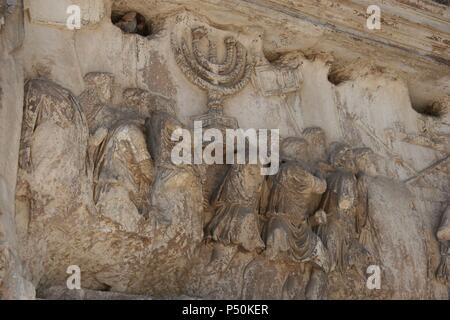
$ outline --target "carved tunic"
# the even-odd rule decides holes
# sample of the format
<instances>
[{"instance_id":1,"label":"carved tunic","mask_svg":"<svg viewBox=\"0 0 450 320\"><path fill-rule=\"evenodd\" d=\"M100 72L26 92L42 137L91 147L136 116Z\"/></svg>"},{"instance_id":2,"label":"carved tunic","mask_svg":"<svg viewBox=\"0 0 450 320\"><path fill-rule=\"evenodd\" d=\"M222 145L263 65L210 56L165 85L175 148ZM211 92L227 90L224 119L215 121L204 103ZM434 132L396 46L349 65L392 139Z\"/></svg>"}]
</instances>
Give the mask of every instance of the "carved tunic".
<instances>
[{"instance_id":1,"label":"carved tunic","mask_svg":"<svg viewBox=\"0 0 450 320\"><path fill-rule=\"evenodd\" d=\"M328 179L328 189L323 198L321 207L327 214L327 224L318 227L318 234L327 248L331 256L332 269L336 268L341 272L349 265L350 251L351 247L356 241L356 235L357 231L356 224L356 217L358 196L358 187L356 177L350 172L342 170L336 170Z\"/></svg>"},{"instance_id":2,"label":"carved tunic","mask_svg":"<svg viewBox=\"0 0 450 320\"><path fill-rule=\"evenodd\" d=\"M129 231L136 231L139 219L147 198L148 189L153 177L153 170L151 158L147 149L144 135L140 128L135 125L124 124L117 127L110 132L101 146L95 162L95 170L94 174L96 181L94 191L94 199L101 213L109 217L118 222Z\"/></svg>"},{"instance_id":3,"label":"carved tunic","mask_svg":"<svg viewBox=\"0 0 450 320\"><path fill-rule=\"evenodd\" d=\"M156 171L155 182L152 187L150 198L152 208L149 219L157 221L158 229L165 239L175 238L182 234L188 239L189 244L186 244L190 251L194 249L195 245L201 243L203 236L203 199L201 178L196 166L184 164L176 165L172 163L171 153L176 143L170 139L173 131L179 128L183 128L182 124L174 117L167 113L158 111L153 114L152 117L146 120L147 138L150 153L155 162Z\"/></svg>"},{"instance_id":4,"label":"carved tunic","mask_svg":"<svg viewBox=\"0 0 450 320\"><path fill-rule=\"evenodd\" d=\"M258 217L258 207L261 190L264 180L264 176L260 174L260 166L256 165L235 165L230 168L218 193L218 197L214 204L215 208L215 215L206 228L206 233L208 238L218 241L226 245L233 244L242 246L246 250L251 251L257 249L262 249L264 245L260 235L260 231Z\"/></svg>"},{"instance_id":5,"label":"carved tunic","mask_svg":"<svg viewBox=\"0 0 450 320\"><path fill-rule=\"evenodd\" d=\"M319 205L321 194L325 192L326 186L326 182L310 173L302 163L294 161L290 161L280 165L280 170L276 177L272 189L268 209L268 213L269 219L264 230L264 235L267 253L272 259L283 253L287 254L289 258L297 262L308 261L312 256L317 243L318 238L312 231L307 221L308 217L315 212Z\"/></svg>"},{"instance_id":6,"label":"carved tunic","mask_svg":"<svg viewBox=\"0 0 450 320\"><path fill-rule=\"evenodd\" d=\"M25 107L22 128L20 157L19 161L21 173L18 185L19 193L23 192L25 197L28 191L34 193L33 199L35 205L44 209L43 213L54 215L62 214L68 212L71 205L78 206L80 201L74 201L83 193L83 177L87 177L88 169L87 147L88 143L88 131L86 121L77 100L69 91L52 82L38 79L27 82L25 89Z\"/></svg>"},{"instance_id":7,"label":"carved tunic","mask_svg":"<svg viewBox=\"0 0 450 320\"><path fill-rule=\"evenodd\" d=\"M311 174L304 165L299 162L288 162L281 165L279 173L275 179L270 201L269 206L269 212L287 213L291 221L295 223L301 223L307 219L318 207L320 203L321 194L325 192L326 185L325 181Z\"/></svg>"}]
</instances>

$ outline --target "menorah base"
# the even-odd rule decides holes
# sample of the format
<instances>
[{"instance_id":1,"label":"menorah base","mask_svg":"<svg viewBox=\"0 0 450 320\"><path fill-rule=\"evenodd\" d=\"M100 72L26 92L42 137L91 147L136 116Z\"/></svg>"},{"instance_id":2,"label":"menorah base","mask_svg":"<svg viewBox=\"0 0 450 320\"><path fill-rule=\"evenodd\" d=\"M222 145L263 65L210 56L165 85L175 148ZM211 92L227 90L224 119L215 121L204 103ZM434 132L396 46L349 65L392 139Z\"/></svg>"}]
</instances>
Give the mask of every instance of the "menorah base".
<instances>
[{"instance_id":1,"label":"menorah base","mask_svg":"<svg viewBox=\"0 0 450 320\"><path fill-rule=\"evenodd\" d=\"M192 121L202 121L202 129L208 129L213 128L218 129L222 131L226 129L236 129L239 127L237 119L233 117L226 116L221 112L217 112L217 110L210 110L205 114L201 115L192 117Z\"/></svg>"}]
</instances>

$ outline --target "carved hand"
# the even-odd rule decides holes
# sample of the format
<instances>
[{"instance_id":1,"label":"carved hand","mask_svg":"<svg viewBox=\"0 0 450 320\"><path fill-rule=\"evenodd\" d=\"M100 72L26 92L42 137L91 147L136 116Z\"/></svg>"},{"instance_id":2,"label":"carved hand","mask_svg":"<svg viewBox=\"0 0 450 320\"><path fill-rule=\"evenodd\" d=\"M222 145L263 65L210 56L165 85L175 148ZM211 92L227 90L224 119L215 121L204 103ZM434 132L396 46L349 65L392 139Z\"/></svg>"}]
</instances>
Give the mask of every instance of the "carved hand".
<instances>
[{"instance_id":1,"label":"carved hand","mask_svg":"<svg viewBox=\"0 0 450 320\"><path fill-rule=\"evenodd\" d=\"M309 223L312 227L320 225L326 224L327 222L326 212L324 210L320 209L315 212L314 215L310 217L309 222Z\"/></svg>"},{"instance_id":2,"label":"carved hand","mask_svg":"<svg viewBox=\"0 0 450 320\"><path fill-rule=\"evenodd\" d=\"M89 139L91 140L89 141L91 146L96 146L100 145L103 140L104 140L108 133L108 131L106 128L102 127L98 128L100 129L97 129L93 136Z\"/></svg>"}]
</instances>

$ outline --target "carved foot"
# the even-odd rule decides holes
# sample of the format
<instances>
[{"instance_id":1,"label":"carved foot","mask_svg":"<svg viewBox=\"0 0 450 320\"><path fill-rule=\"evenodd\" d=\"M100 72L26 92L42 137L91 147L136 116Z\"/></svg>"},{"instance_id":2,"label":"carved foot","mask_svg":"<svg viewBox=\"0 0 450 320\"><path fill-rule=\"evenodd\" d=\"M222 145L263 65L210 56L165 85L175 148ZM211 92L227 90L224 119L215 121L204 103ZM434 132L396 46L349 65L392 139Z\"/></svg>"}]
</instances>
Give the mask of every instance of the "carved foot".
<instances>
[{"instance_id":1,"label":"carved foot","mask_svg":"<svg viewBox=\"0 0 450 320\"><path fill-rule=\"evenodd\" d=\"M305 296L306 294L306 300L322 300L326 298L327 280L327 275L323 270L319 269L313 269L311 275L310 279L307 286Z\"/></svg>"}]
</instances>

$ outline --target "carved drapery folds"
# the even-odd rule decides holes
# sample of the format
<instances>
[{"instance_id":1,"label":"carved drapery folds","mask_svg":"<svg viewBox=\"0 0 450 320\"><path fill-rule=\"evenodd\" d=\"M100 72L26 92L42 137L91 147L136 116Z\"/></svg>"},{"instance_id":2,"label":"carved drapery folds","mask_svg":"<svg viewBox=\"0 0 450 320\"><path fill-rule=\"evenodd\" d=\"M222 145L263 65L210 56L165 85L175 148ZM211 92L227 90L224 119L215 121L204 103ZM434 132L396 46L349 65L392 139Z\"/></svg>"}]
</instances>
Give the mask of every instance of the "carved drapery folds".
<instances>
[{"instance_id":1,"label":"carved drapery folds","mask_svg":"<svg viewBox=\"0 0 450 320\"><path fill-rule=\"evenodd\" d=\"M152 156L155 162L156 172L155 179L150 196L151 207L150 214L153 218L156 224L161 226L157 232L164 234L164 237L169 237L182 229L189 239L189 256L191 256L193 250L203 237L203 212L202 189L201 178L197 167L190 165L176 165L171 162L171 152L176 142L172 141L171 138L173 131L183 127L181 123L173 116L165 112L154 112L151 117L147 119L145 124L147 137L147 142Z\"/></svg>"},{"instance_id":2,"label":"carved drapery folds","mask_svg":"<svg viewBox=\"0 0 450 320\"><path fill-rule=\"evenodd\" d=\"M257 206L265 177L257 173L261 168L257 165L235 165L230 168L222 184L219 189L219 193L216 200L214 200L215 214L212 220L207 227L207 237L226 245L237 245L248 251L261 250L264 246L259 233L259 223L257 213Z\"/></svg>"},{"instance_id":3,"label":"carved drapery folds","mask_svg":"<svg viewBox=\"0 0 450 320\"><path fill-rule=\"evenodd\" d=\"M145 137L142 129L135 125L131 124L124 124L118 126L110 131L99 145L99 149L94 160L94 200L100 213L120 223L127 231L136 232L139 225L140 215L147 214L148 202L148 192L153 179L153 165L152 160L146 147Z\"/></svg>"},{"instance_id":4,"label":"carved drapery folds","mask_svg":"<svg viewBox=\"0 0 450 320\"><path fill-rule=\"evenodd\" d=\"M25 86L24 113L21 138L21 146L19 162L20 169L18 186L19 194L24 197L28 197L32 194L31 206L35 208L34 214L54 216L70 212L78 204L84 188L84 179L89 169L87 152L88 140L88 131L86 119L77 99L72 93L58 85L49 81L41 79L29 80ZM52 136L52 143L48 140Z\"/></svg>"},{"instance_id":5,"label":"carved drapery folds","mask_svg":"<svg viewBox=\"0 0 450 320\"><path fill-rule=\"evenodd\" d=\"M318 207L321 195L326 191L326 181L314 175L307 169L307 150L308 146L306 140L299 138L289 138L284 140L281 146L281 158L283 162L277 175L273 178L267 211L268 221L265 227L264 236L266 244L266 255L272 259L280 258L279 254L287 254L290 259L295 262L301 262L312 261L328 272L329 266L329 259L321 241L311 228L309 219L315 212Z\"/></svg>"}]
</instances>

